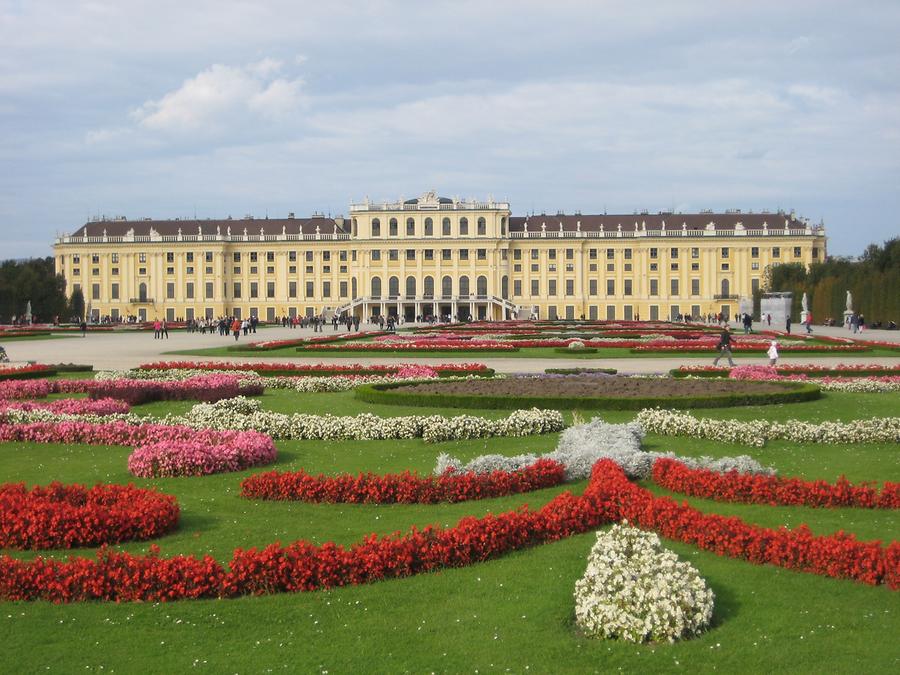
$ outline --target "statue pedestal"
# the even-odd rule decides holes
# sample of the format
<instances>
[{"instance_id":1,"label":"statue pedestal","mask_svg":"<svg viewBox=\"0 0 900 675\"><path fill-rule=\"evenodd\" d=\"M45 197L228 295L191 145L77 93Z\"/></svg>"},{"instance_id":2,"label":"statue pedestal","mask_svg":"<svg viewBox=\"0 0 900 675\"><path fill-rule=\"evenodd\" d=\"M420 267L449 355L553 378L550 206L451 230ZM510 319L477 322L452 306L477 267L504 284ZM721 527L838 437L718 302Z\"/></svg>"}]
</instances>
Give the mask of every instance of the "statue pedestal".
<instances>
[{"instance_id":1,"label":"statue pedestal","mask_svg":"<svg viewBox=\"0 0 900 675\"><path fill-rule=\"evenodd\" d=\"M852 317L855 312L850 310L846 310L843 314L844 323L842 324L845 326L849 326L850 322L850 317Z\"/></svg>"}]
</instances>

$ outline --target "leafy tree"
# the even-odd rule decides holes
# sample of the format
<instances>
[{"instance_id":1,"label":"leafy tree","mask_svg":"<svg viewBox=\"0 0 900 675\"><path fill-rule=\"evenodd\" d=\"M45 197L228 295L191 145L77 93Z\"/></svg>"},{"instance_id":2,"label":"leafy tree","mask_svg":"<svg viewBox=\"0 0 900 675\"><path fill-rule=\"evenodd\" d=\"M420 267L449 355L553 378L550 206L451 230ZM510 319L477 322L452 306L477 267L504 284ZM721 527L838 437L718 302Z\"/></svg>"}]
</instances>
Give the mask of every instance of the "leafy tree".
<instances>
[{"instance_id":1,"label":"leafy tree","mask_svg":"<svg viewBox=\"0 0 900 675\"><path fill-rule=\"evenodd\" d=\"M57 315L64 316L68 305L65 292L65 278L56 274L52 257L23 260L7 260L0 263L0 318L7 322L11 317L24 315L29 301L31 302L33 314L36 320L42 322L49 322Z\"/></svg>"}]
</instances>

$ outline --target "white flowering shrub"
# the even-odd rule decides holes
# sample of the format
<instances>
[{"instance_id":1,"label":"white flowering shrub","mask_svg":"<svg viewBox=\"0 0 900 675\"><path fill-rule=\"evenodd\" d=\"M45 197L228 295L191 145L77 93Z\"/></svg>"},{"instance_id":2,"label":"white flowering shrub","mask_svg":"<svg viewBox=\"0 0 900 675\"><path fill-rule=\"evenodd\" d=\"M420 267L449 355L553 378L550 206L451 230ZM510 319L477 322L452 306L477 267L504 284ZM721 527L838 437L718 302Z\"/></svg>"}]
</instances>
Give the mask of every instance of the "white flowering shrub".
<instances>
[{"instance_id":1,"label":"white flowering shrub","mask_svg":"<svg viewBox=\"0 0 900 675\"><path fill-rule=\"evenodd\" d=\"M589 478L592 467L601 459L611 459L621 466L630 479L645 479L650 476L654 461L661 457L678 459L693 468L704 468L722 472L734 469L743 473L774 474L776 470L764 466L749 456L727 457L714 459L709 457L683 457L670 453L648 452L641 449L644 431L641 425L633 422L626 424L609 424L596 417L589 422L570 427L561 433L556 450L542 455L524 454L509 457L497 454L482 455L466 463L443 453L437 459L435 473L439 475L450 469L459 472L489 473L496 470L513 471L522 469L541 459L549 459L561 463L565 468L566 480L579 480Z\"/></svg>"},{"instance_id":2,"label":"white flowering shrub","mask_svg":"<svg viewBox=\"0 0 900 675\"><path fill-rule=\"evenodd\" d=\"M706 418L697 418L690 414L657 408L641 410L635 419L649 432L665 435L688 436L761 447L769 440L786 440L799 443L855 443L900 442L900 417L875 418L855 420L848 422L808 422L797 420L778 422L759 420L747 422L733 419L727 420L717 420Z\"/></svg>"},{"instance_id":3,"label":"white flowering shrub","mask_svg":"<svg viewBox=\"0 0 900 675\"><path fill-rule=\"evenodd\" d=\"M672 642L699 634L710 624L714 606L714 594L697 570L688 562L679 561L677 555L662 547L657 534L622 525L614 525L609 531L597 533L597 540L590 553L585 575L575 583L575 609L576 623L587 636L633 642Z\"/></svg>"}]
</instances>

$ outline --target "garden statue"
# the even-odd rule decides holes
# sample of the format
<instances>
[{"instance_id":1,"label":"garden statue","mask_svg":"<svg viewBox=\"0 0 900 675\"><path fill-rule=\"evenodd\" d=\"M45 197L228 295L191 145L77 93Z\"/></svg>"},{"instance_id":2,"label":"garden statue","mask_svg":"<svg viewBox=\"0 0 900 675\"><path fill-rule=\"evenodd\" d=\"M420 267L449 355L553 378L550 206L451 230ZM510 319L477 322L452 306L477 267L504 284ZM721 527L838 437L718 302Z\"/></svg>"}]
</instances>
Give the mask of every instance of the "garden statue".
<instances>
[{"instance_id":1,"label":"garden statue","mask_svg":"<svg viewBox=\"0 0 900 675\"><path fill-rule=\"evenodd\" d=\"M846 308L847 312L851 313L853 312L852 299L853 301L851 291L847 290L846 301Z\"/></svg>"}]
</instances>

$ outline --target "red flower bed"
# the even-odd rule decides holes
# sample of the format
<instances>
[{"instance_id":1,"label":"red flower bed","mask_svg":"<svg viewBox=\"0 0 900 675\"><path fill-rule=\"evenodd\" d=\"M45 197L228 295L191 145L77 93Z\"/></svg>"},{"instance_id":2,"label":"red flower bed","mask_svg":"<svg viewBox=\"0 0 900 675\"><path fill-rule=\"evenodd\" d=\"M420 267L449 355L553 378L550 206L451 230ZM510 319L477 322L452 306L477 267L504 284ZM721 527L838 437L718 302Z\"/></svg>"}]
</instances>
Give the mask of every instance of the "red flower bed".
<instances>
[{"instance_id":1,"label":"red flower bed","mask_svg":"<svg viewBox=\"0 0 900 675\"><path fill-rule=\"evenodd\" d=\"M337 344L307 344L297 347L297 352L347 352L351 351L368 352L495 352L511 352L518 351L519 347L517 343L492 341L424 340L391 342L368 342Z\"/></svg>"},{"instance_id":2,"label":"red flower bed","mask_svg":"<svg viewBox=\"0 0 900 675\"><path fill-rule=\"evenodd\" d=\"M776 505L820 507L850 507L896 509L900 507L900 483L886 482L881 490L867 484L853 485L842 476L835 485L824 481L805 481L801 479L739 473L735 472L721 473L703 469L693 469L676 460L665 458L655 460L652 471L653 480L660 486L675 492L721 501Z\"/></svg>"},{"instance_id":3,"label":"red flower bed","mask_svg":"<svg viewBox=\"0 0 900 675\"><path fill-rule=\"evenodd\" d=\"M653 494L629 481L620 467L609 459L595 464L586 492L580 498L564 492L536 512L523 508L496 515L463 518L454 528L428 527L381 537L373 535L348 548L330 542L319 546L301 540L285 546L276 542L263 549L235 550L228 570L208 556L200 559L185 555L162 560L154 547L148 557L101 551L95 560L73 558L67 561L36 559L28 561L0 556L0 599L66 602L87 600L150 601L303 591L369 582L476 563L512 551L594 529L602 524L624 519L669 538L693 544L721 555L870 584L886 583L892 589L900 588L900 541L883 548L878 541L862 542L845 533L816 537L805 527L776 530L749 525L738 518L704 514L691 507Z\"/></svg>"},{"instance_id":4,"label":"red flower bed","mask_svg":"<svg viewBox=\"0 0 900 675\"><path fill-rule=\"evenodd\" d=\"M366 474L352 475L348 474L332 477L322 475L314 476L303 471L293 472L271 472L250 476L241 482L241 496L245 498L288 501L292 500L319 503L425 503L454 502L497 497L555 486L563 482L565 469L562 464L551 460L541 459L523 470L512 472L496 471L489 474L463 473L448 473L438 477L432 476L422 477L410 472L382 475Z\"/></svg>"},{"instance_id":5,"label":"red flower bed","mask_svg":"<svg viewBox=\"0 0 900 675\"><path fill-rule=\"evenodd\" d=\"M28 491L24 483L0 485L0 548L31 549L43 549L85 547L158 537L176 527L179 519L179 509L175 497L132 485L97 485L89 489L81 485L66 485L55 482L44 487L39 485Z\"/></svg>"},{"instance_id":6,"label":"red flower bed","mask_svg":"<svg viewBox=\"0 0 900 675\"><path fill-rule=\"evenodd\" d=\"M86 392L92 398L113 398L125 401L132 406L155 401L194 400L205 402L213 402L242 395L260 395L264 392L262 386L243 383L236 377L227 375L210 374L179 381L123 380L62 380L55 384L59 391L70 392Z\"/></svg>"},{"instance_id":7,"label":"red flower bed","mask_svg":"<svg viewBox=\"0 0 900 675\"><path fill-rule=\"evenodd\" d=\"M6 367L0 367L0 380L12 380L41 378L55 375L58 372L52 366L40 364L29 364L24 366Z\"/></svg>"},{"instance_id":8,"label":"red flower bed","mask_svg":"<svg viewBox=\"0 0 900 675\"><path fill-rule=\"evenodd\" d=\"M281 340L260 341L248 343L244 345L235 345L227 348L232 351L265 351L279 349L287 347L293 347L345 341L365 337L375 337L389 334L383 331L359 331L319 337Z\"/></svg>"},{"instance_id":9,"label":"red flower bed","mask_svg":"<svg viewBox=\"0 0 900 675\"><path fill-rule=\"evenodd\" d=\"M283 363L250 363L173 361L142 364L138 369L147 370L176 370L181 369L254 371L261 375L317 376L340 375L392 375L413 364L380 365L338 364L317 364L311 365ZM461 375L494 372L483 364L475 363L463 363L459 364L440 364L428 367L443 375Z\"/></svg>"}]
</instances>

